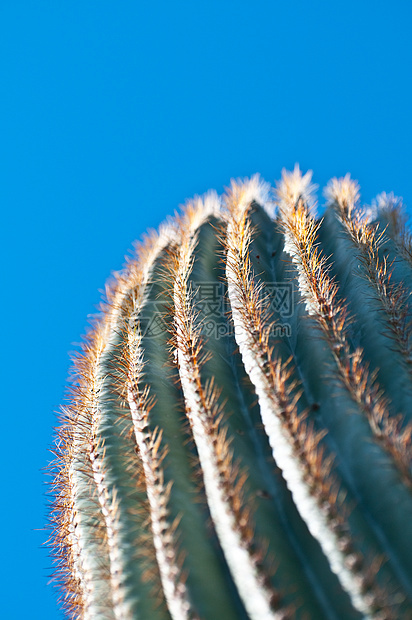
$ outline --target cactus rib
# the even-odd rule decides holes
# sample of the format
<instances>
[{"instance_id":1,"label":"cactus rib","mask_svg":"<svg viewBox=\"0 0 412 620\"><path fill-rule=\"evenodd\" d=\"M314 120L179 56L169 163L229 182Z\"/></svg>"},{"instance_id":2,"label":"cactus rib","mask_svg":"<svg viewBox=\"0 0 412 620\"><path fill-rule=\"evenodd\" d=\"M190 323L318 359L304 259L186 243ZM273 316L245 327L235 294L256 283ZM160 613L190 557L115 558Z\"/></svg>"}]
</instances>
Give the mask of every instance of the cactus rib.
<instances>
[{"instance_id":1,"label":"cactus rib","mask_svg":"<svg viewBox=\"0 0 412 620\"><path fill-rule=\"evenodd\" d=\"M181 577L181 568L178 560L177 545L174 533L176 525L169 522L167 505L170 493L170 485L165 485L162 464L165 455L161 453L162 430L151 431L148 427L148 418L154 403L150 398L150 391L148 387L141 388L144 370L143 365L143 353L141 347L142 336L138 326L131 324L137 321L141 303L144 303L144 287L147 282L150 266L164 246L160 237L145 263L145 273L140 284L139 295L133 295L132 305L127 327L128 348L126 353L128 373L127 384L127 395L138 449L144 472L150 510L153 538L163 589L170 614L174 620L184 620L195 617L191 607L186 587Z\"/></svg>"},{"instance_id":2,"label":"cactus rib","mask_svg":"<svg viewBox=\"0 0 412 620\"><path fill-rule=\"evenodd\" d=\"M365 269L366 276L374 289L378 300L385 314L385 320L381 315L380 319L385 326L389 336L395 343L403 358L404 363L411 379L412 375L412 343L411 324L408 320L408 300L409 296L404 286L393 282L393 263L389 263L387 256L380 257L379 252L380 246L386 242L385 231L379 231L379 225L372 225L363 217L357 206L358 198L358 193L356 185L348 175L342 180L332 179L325 190L329 205L337 209L341 221L358 251ZM354 190L348 190L345 186L354 186Z\"/></svg>"},{"instance_id":3,"label":"cactus rib","mask_svg":"<svg viewBox=\"0 0 412 620\"><path fill-rule=\"evenodd\" d=\"M390 237L394 239L398 251L401 257L408 262L410 267L412 267L412 235L406 224L406 218L402 210L402 199L395 197L392 191L389 195L384 192L377 196L373 203L373 207L377 210L377 215L383 218L388 227L388 233Z\"/></svg>"}]
</instances>

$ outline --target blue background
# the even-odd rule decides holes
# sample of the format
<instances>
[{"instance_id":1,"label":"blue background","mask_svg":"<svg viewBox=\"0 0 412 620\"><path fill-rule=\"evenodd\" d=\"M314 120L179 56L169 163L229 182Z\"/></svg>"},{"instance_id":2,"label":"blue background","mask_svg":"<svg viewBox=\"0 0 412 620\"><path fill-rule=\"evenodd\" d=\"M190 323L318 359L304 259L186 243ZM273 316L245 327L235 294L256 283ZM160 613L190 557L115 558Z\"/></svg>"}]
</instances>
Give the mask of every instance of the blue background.
<instances>
[{"instance_id":1,"label":"blue background","mask_svg":"<svg viewBox=\"0 0 412 620\"><path fill-rule=\"evenodd\" d=\"M100 298L99 291L112 270L121 268L124 254L148 226L155 227L188 197L215 187L220 193L231 178L259 173L272 183L283 167L292 168L295 162L314 171L314 181L323 186L330 177L351 172L361 185L363 199L368 203L378 191L394 191L412 205L411 154L412 135L411 108L412 13L410 1L261 1L217 0L181 2L80 0L15 1L0 3L0 124L2 236L2 373L6 400L2 418L1 449L3 487L1 515L2 546L1 579L3 589L2 618L60 619L52 586L47 586L51 563L44 547L46 504L43 467L48 463L55 413L63 399L69 364L68 351L73 350Z\"/></svg>"}]
</instances>

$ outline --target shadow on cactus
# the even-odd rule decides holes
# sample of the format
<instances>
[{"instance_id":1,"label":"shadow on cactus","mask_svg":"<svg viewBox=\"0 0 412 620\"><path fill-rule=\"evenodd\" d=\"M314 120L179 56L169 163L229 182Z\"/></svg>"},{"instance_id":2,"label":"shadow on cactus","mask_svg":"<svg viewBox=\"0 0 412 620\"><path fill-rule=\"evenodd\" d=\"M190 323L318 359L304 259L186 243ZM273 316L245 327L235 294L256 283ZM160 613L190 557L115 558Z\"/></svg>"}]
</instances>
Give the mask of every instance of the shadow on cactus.
<instances>
[{"instance_id":1,"label":"shadow on cactus","mask_svg":"<svg viewBox=\"0 0 412 620\"><path fill-rule=\"evenodd\" d=\"M412 239L405 225L400 199L382 193L370 208L360 208L357 184L348 177L332 180L324 192L327 204L323 219L317 218L311 174L302 175L297 166L291 174L284 171L275 191L256 176L246 182L233 182L223 199L212 193L187 203L181 212L136 247L135 257L108 283L106 300L75 361L71 397L56 438L57 459L53 464L52 546L67 617L105 620L260 619L412 619L412 478L411 465L412 341L411 337Z\"/></svg>"}]
</instances>

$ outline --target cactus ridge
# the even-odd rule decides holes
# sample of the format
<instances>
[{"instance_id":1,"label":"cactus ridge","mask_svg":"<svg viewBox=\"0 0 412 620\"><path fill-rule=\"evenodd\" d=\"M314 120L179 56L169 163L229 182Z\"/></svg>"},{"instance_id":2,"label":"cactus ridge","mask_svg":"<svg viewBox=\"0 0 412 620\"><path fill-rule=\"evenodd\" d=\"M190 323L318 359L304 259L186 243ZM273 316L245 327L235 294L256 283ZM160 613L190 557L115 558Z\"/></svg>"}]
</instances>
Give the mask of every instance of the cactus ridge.
<instances>
[{"instance_id":1,"label":"cactus ridge","mask_svg":"<svg viewBox=\"0 0 412 620\"><path fill-rule=\"evenodd\" d=\"M384 192L377 196L372 205L372 211L377 213L378 219L382 220L388 229L389 234L397 249L400 256L412 267L412 235L407 226L407 220L403 211L402 199L393 195L393 193L387 194Z\"/></svg>"},{"instance_id":2,"label":"cactus ridge","mask_svg":"<svg viewBox=\"0 0 412 620\"><path fill-rule=\"evenodd\" d=\"M136 254L106 287L106 299L74 362L69 406L64 409L55 447L51 542L56 562L56 578L62 590L61 604L68 617L91 619L208 619L365 618L387 620L412 617L412 436L411 239L399 199L382 193L369 209L360 207L358 185L348 177L331 180L325 191L327 206L323 219L316 217L316 189L310 171L303 176L297 166L293 172L284 172L274 191L256 175L249 180L233 182L222 199L212 192L189 201L181 212L136 246Z\"/></svg>"},{"instance_id":3,"label":"cactus ridge","mask_svg":"<svg viewBox=\"0 0 412 620\"><path fill-rule=\"evenodd\" d=\"M390 346L401 354L398 369L398 375L406 372L410 376L404 379L410 384L412 376L412 342L410 336L411 327L409 314L408 299L409 295L405 286L398 282L394 282L394 268L395 258L389 258L385 245L385 229L381 231L378 224L371 225L368 220L367 214L363 214L359 209L357 202L358 196L357 190L353 193L355 198L350 201L342 199L339 187L329 188L325 192L331 206L337 208L339 219L353 244L361 261L360 267L364 270L366 278L372 289L372 296L381 310L380 321L385 331L382 333L392 340ZM388 198L380 196L380 210L388 211ZM349 184L354 182L347 178L343 181ZM381 359L379 363L383 364L385 360ZM390 389L395 391L393 384ZM390 379L394 377L389 372Z\"/></svg>"}]
</instances>

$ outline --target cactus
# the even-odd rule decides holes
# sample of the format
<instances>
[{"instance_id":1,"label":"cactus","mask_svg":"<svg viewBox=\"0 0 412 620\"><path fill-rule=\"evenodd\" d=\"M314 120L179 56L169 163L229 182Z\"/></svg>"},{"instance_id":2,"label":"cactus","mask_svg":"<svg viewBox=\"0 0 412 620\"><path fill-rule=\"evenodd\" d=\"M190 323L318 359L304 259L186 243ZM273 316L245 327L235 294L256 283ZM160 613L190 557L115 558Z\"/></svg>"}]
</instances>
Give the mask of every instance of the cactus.
<instances>
[{"instance_id":1,"label":"cactus","mask_svg":"<svg viewBox=\"0 0 412 620\"><path fill-rule=\"evenodd\" d=\"M69 617L108 620L225 619L412 619L412 345L411 330L412 250L400 199L382 193L369 208L360 208L358 185L348 177L332 180L325 189L326 209L322 219L316 216L315 185L296 167L292 173L284 171L274 191L258 177L233 183L222 199L212 192L188 202L181 212L136 246L136 254L107 285L106 300L75 359L70 398L56 438L51 526L57 578L63 591L61 602Z\"/></svg>"}]
</instances>

